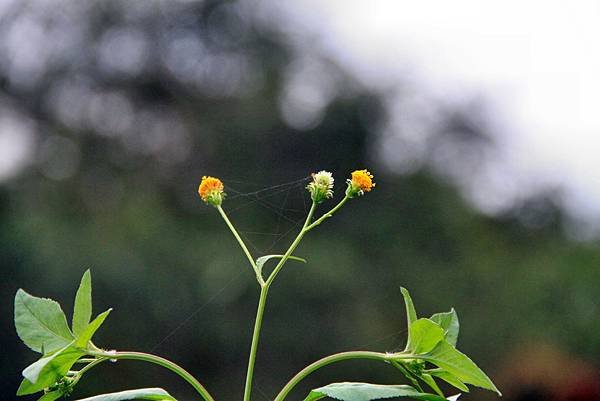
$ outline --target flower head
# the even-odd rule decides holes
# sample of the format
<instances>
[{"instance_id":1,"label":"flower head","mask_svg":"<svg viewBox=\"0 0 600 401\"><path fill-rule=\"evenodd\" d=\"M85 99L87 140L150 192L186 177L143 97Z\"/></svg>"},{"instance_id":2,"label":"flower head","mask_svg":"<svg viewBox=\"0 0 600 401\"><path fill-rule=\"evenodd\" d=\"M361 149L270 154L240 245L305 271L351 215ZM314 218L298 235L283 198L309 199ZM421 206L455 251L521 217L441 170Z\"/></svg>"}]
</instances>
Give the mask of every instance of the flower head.
<instances>
[{"instance_id":1,"label":"flower head","mask_svg":"<svg viewBox=\"0 0 600 401\"><path fill-rule=\"evenodd\" d=\"M375 187L375 183L373 181L374 177L368 170L364 169L362 170L357 170L351 173L351 178L347 180L348 186L346 191L346 195L351 198L360 195L358 196L364 195L365 192L369 192Z\"/></svg>"},{"instance_id":2,"label":"flower head","mask_svg":"<svg viewBox=\"0 0 600 401\"><path fill-rule=\"evenodd\" d=\"M326 199L333 197L334 178L332 177L332 173L323 170L319 172L312 174L312 179L313 181L308 184L306 188L307 188L311 195L311 199L316 203L320 203Z\"/></svg>"},{"instance_id":3,"label":"flower head","mask_svg":"<svg viewBox=\"0 0 600 401\"><path fill-rule=\"evenodd\" d=\"M198 192L202 200L208 204L215 206L220 206L222 202L226 195L224 192L224 186L221 180L217 178L209 176L203 176L201 182L199 186Z\"/></svg>"}]
</instances>

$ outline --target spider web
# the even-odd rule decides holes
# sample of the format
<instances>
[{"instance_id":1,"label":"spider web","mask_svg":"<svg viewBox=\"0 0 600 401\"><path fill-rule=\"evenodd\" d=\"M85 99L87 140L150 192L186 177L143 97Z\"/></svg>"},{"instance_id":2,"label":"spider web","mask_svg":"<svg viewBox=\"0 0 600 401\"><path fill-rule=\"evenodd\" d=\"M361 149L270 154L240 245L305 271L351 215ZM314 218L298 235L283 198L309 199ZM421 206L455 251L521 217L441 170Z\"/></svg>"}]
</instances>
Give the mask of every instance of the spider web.
<instances>
[{"instance_id":1,"label":"spider web","mask_svg":"<svg viewBox=\"0 0 600 401\"><path fill-rule=\"evenodd\" d=\"M225 180L225 190L228 194L227 201L223 206L230 218L235 219L241 218L240 222L236 225L239 233L255 254L262 255L272 252L278 244L301 226L305 219L308 208L308 194L305 188L311 177L304 177L296 180L248 192L244 192L240 186L248 186L248 183L234 180ZM240 214L248 208L259 206L267 216L266 221L270 214L273 231L257 231L254 227L254 221L245 221Z\"/></svg>"},{"instance_id":2,"label":"spider web","mask_svg":"<svg viewBox=\"0 0 600 401\"><path fill-rule=\"evenodd\" d=\"M266 187L245 180L223 179L225 191L228 195L223 207L247 245L251 248L254 257L272 253L287 238L291 238L293 233L297 233L304 221L309 207L310 199L306 186L311 177L304 177L288 182ZM228 288L238 281L244 274L248 274L249 269L239 269L222 287L216 290L205 302L200 305L151 348L150 352L154 351L165 343L197 317L205 309L221 297ZM401 330L390 333L382 333L382 336L353 348L364 348L376 345L387 345L391 352L399 350L400 337L407 330ZM245 218L244 212L250 208L258 208L264 213L259 213L274 229L267 231L261 231L251 227L256 226L256 210L248 214L251 218ZM261 397L268 401L268 397L258 383L259 377L255 377L254 388Z\"/></svg>"},{"instance_id":3,"label":"spider web","mask_svg":"<svg viewBox=\"0 0 600 401\"><path fill-rule=\"evenodd\" d=\"M225 191L228 195L223 207L236 226L245 243L251 248L255 257L269 253L286 238L299 229L303 223L308 209L309 196L305 188L311 177L305 177L285 183L266 187L261 187L255 183L231 179L223 179L225 186ZM200 305L178 324L150 349L150 353L154 351L165 343L186 326L204 310L222 296L226 290L239 280L243 275L248 273L249 269L239 269L222 287L215 290L204 303ZM258 231L251 229L252 220L244 219L243 212L252 207L258 207L266 213L267 220L271 219L274 227L273 231ZM232 242L232 246L238 246ZM255 216L254 212L251 216Z\"/></svg>"}]
</instances>

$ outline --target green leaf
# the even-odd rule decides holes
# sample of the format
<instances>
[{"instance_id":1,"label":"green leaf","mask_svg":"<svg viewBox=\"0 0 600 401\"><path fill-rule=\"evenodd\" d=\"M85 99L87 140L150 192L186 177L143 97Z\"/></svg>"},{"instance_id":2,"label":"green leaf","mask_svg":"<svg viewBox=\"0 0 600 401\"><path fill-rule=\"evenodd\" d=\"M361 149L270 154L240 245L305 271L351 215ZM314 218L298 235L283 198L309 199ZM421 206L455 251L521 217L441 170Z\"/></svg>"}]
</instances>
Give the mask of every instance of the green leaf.
<instances>
[{"instance_id":1,"label":"green leaf","mask_svg":"<svg viewBox=\"0 0 600 401\"><path fill-rule=\"evenodd\" d=\"M421 373L418 377L424 382L439 395L443 397L444 395L432 376L429 374L425 373Z\"/></svg>"},{"instance_id":2,"label":"green leaf","mask_svg":"<svg viewBox=\"0 0 600 401\"><path fill-rule=\"evenodd\" d=\"M430 320L425 318L421 318L412 323L409 328L407 350L416 355L429 352L441 341L444 339L444 330L437 324Z\"/></svg>"},{"instance_id":3,"label":"green leaf","mask_svg":"<svg viewBox=\"0 0 600 401\"><path fill-rule=\"evenodd\" d=\"M164 390L160 388L145 388L147 389L128 390L126 391L104 394L78 400L76 401L111 401L134 400L144 400L167 401L177 401Z\"/></svg>"},{"instance_id":4,"label":"green leaf","mask_svg":"<svg viewBox=\"0 0 600 401\"><path fill-rule=\"evenodd\" d=\"M438 368L439 369L432 369L426 371L431 375L437 377L443 380L449 384L465 392L469 392L469 388L461 381L458 378L446 371Z\"/></svg>"},{"instance_id":5,"label":"green leaf","mask_svg":"<svg viewBox=\"0 0 600 401\"><path fill-rule=\"evenodd\" d=\"M423 359L445 370L453 375L463 382L494 391L501 395L499 391L486 374L469 358L464 354L459 351L446 341L442 339L433 350L425 354L420 354L419 358Z\"/></svg>"},{"instance_id":6,"label":"green leaf","mask_svg":"<svg viewBox=\"0 0 600 401\"><path fill-rule=\"evenodd\" d=\"M86 349L90 340L112 310L111 308L96 317L81 333L76 340L73 340L63 348L49 355L45 356L26 368L23 372L24 379L21 384L16 395L22 395L35 393L53 385L67 373L78 359L86 354Z\"/></svg>"},{"instance_id":7,"label":"green leaf","mask_svg":"<svg viewBox=\"0 0 600 401\"><path fill-rule=\"evenodd\" d=\"M96 317L92 322L88 324L81 334L77 339L75 345L80 348L87 348L89 342L92 338L95 333L103 323L106 318L112 310L112 307Z\"/></svg>"},{"instance_id":8,"label":"green leaf","mask_svg":"<svg viewBox=\"0 0 600 401\"><path fill-rule=\"evenodd\" d=\"M89 268L82 277L75 299L73 316L72 321L72 330L75 336L77 336L86 328L90 321L92 313L92 297L91 276Z\"/></svg>"},{"instance_id":9,"label":"green leaf","mask_svg":"<svg viewBox=\"0 0 600 401\"><path fill-rule=\"evenodd\" d=\"M259 273L262 273L262 269L264 265L268 260L273 259L280 259L284 257L284 255L280 255L274 254L272 255L268 255L262 256L256 259L256 263ZM289 255L288 260L292 260L304 263L308 263L305 259L298 257L294 256L290 256Z\"/></svg>"},{"instance_id":10,"label":"green leaf","mask_svg":"<svg viewBox=\"0 0 600 401\"><path fill-rule=\"evenodd\" d=\"M417 320L417 316L413 302L407 289L403 287L399 287L402 293L404 299L406 312L407 322L407 328L409 329L413 322ZM411 340L410 329L408 335L407 347Z\"/></svg>"},{"instance_id":11,"label":"green leaf","mask_svg":"<svg viewBox=\"0 0 600 401\"><path fill-rule=\"evenodd\" d=\"M344 382L340 383L333 383L323 387L312 390L304 401L315 401L325 397L329 397L344 401L367 401L386 398L394 398L405 397L419 400L434 401L446 401L446 399L438 395L423 393L408 385L382 385L365 383Z\"/></svg>"},{"instance_id":12,"label":"green leaf","mask_svg":"<svg viewBox=\"0 0 600 401\"><path fill-rule=\"evenodd\" d=\"M456 312L453 307L449 312L441 313L437 313L431 316L431 320L438 324L444 329L445 333L445 338L451 345L456 346L459 332L459 322L458 317Z\"/></svg>"},{"instance_id":13,"label":"green leaf","mask_svg":"<svg viewBox=\"0 0 600 401\"><path fill-rule=\"evenodd\" d=\"M74 341L65 347L56 352L51 355L43 357L26 368L22 373L25 378L17 391L17 395L23 395L35 393L53 385L61 378L66 375L76 361L86 353L74 346Z\"/></svg>"},{"instance_id":14,"label":"green leaf","mask_svg":"<svg viewBox=\"0 0 600 401\"><path fill-rule=\"evenodd\" d=\"M54 391L48 392L38 399L38 401L54 401L58 399L64 395L66 393L62 390L56 390Z\"/></svg>"},{"instance_id":15,"label":"green leaf","mask_svg":"<svg viewBox=\"0 0 600 401\"><path fill-rule=\"evenodd\" d=\"M31 295L20 288L15 295L14 316L16 329L18 334L21 339L28 347L37 352L44 353L49 353L62 348L73 341L74 337L68 326L66 318L59 304L55 301L45 298L39 298Z\"/></svg>"},{"instance_id":16,"label":"green leaf","mask_svg":"<svg viewBox=\"0 0 600 401\"><path fill-rule=\"evenodd\" d=\"M400 287L401 291L404 298L406 308L407 322L407 327L411 327L410 326L413 322L417 320L417 316L413 302L407 289L403 287Z\"/></svg>"}]
</instances>

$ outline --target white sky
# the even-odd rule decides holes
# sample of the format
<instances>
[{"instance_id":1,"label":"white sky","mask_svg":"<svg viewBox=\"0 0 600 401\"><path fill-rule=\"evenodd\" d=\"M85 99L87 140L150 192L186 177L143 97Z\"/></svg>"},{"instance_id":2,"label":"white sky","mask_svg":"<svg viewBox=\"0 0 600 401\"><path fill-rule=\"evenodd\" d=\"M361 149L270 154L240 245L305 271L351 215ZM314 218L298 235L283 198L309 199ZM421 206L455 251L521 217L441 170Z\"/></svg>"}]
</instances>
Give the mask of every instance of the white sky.
<instances>
[{"instance_id":1,"label":"white sky","mask_svg":"<svg viewBox=\"0 0 600 401\"><path fill-rule=\"evenodd\" d=\"M316 46L339 61L363 81L376 86L394 83L394 77L409 71L439 96L460 97L462 93L482 93L490 98L507 132L503 139L509 168L520 182L540 180L564 185L569 190L564 204L575 214L600 214L600 1L486 1L468 0L407 2L396 0L296 0L292 2L266 1L267 7L273 9L298 30L310 32Z\"/></svg>"}]
</instances>

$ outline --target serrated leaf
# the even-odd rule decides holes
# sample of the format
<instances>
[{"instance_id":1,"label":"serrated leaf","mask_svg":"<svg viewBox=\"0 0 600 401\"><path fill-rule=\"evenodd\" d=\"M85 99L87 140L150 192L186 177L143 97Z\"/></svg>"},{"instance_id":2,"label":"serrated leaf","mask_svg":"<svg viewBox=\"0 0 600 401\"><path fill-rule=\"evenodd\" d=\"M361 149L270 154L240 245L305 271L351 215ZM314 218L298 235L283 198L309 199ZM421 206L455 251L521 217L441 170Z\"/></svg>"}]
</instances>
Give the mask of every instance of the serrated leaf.
<instances>
[{"instance_id":1,"label":"serrated leaf","mask_svg":"<svg viewBox=\"0 0 600 401\"><path fill-rule=\"evenodd\" d=\"M75 336L78 336L86 328L90 321L92 313L92 297L91 276L89 268L82 277L80 284L76 294L74 305L74 309L72 321L72 330Z\"/></svg>"},{"instance_id":2,"label":"serrated leaf","mask_svg":"<svg viewBox=\"0 0 600 401\"><path fill-rule=\"evenodd\" d=\"M264 265L268 260L273 259L280 259L284 257L284 255L272 254L274 255L268 255L262 256L256 259L256 263L259 273L262 273L262 269ZM299 257L294 256L290 256L289 255L288 260L298 261L299 262L306 263L308 262L304 259Z\"/></svg>"},{"instance_id":3,"label":"serrated leaf","mask_svg":"<svg viewBox=\"0 0 600 401\"><path fill-rule=\"evenodd\" d=\"M171 401L177 401L171 395L161 388L148 388L144 389L130 390L118 392L99 395L78 400L76 401L112 401L135 400Z\"/></svg>"},{"instance_id":4,"label":"serrated leaf","mask_svg":"<svg viewBox=\"0 0 600 401\"><path fill-rule=\"evenodd\" d=\"M442 339L434 349L427 353L418 355L418 357L427 361L445 370L455 376L463 382L494 391L501 395L499 391L486 374L467 356L459 351L446 341Z\"/></svg>"},{"instance_id":5,"label":"serrated leaf","mask_svg":"<svg viewBox=\"0 0 600 401\"><path fill-rule=\"evenodd\" d=\"M53 385L61 378L66 375L76 361L86 353L74 346L75 342L73 341L65 347L56 352L51 355L42 358L24 369L22 373L25 378L17 391L17 395L23 395L35 393Z\"/></svg>"},{"instance_id":6,"label":"serrated leaf","mask_svg":"<svg viewBox=\"0 0 600 401\"><path fill-rule=\"evenodd\" d=\"M66 318L60 306L57 302L50 299L36 297L29 294L20 288L16 294L15 298L14 313L15 324L18 335L25 344L34 351L42 353L49 353L55 351L64 347L72 341L74 337L68 326Z\"/></svg>"},{"instance_id":7,"label":"serrated leaf","mask_svg":"<svg viewBox=\"0 0 600 401\"><path fill-rule=\"evenodd\" d=\"M92 338L95 333L103 323L106 318L112 310L112 307L96 317L92 322L88 324L81 334L77 339L75 343L76 346L82 348L87 348L89 342Z\"/></svg>"},{"instance_id":8,"label":"serrated leaf","mask_svg":"<svg viewBox=\"0 0 600 401\"><path fill-rule=\"evenodd\" d=\"M341 383L333 383L323 387L312 390L304 401L315 401L325 397L329 397L343 401L368 401L387 398L398 398L403 397L428 401L446 401L446 399L438 395L423 393L408 385L384 385L365 383L343 382Z\"/></svg>"},{"instance_id":9,"label":"serrated leaf","mask_svg":"<svg viewBox=\"0 0 600 401\"><path fill-rule=\"evenodd\" d=\"M432 350L438 343L444 339L444 330L437 324L430 320L425 318L421 318L410 324L409 331L407 349L414 354L419 354L426 353Z\"/></svg>"},{"instance_id":10,"label":"serrated leaf","mask_svg":"<svg viewBox=\"0 0 600 401\"><path fill-rule=\"evenodd\" d=\"M445 338L451 345L456 346L460 327L458 317L456 312L453 307L449 312L441 313L437 313L431 316L431 320L438 324L444 329L445 333Z\"/></svg>"},{"instance_id":11,"label":"serrated leaf","mask_svg":"<svg viewBox=\"0 0 600 401\"><path fill-rule=\"evenodd\" d=\"M428 373L443 380L449 384L465 392L469 392L469 388L459 379L453 375L448 372L441 369L432 369L427 371Z\"/></svg>"}]
</instances>

